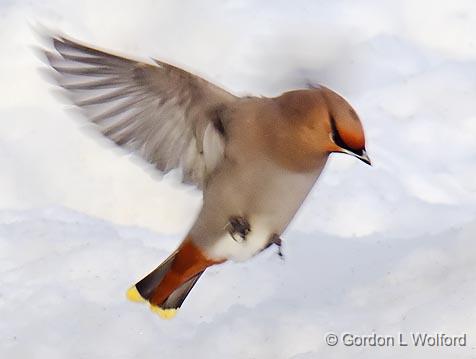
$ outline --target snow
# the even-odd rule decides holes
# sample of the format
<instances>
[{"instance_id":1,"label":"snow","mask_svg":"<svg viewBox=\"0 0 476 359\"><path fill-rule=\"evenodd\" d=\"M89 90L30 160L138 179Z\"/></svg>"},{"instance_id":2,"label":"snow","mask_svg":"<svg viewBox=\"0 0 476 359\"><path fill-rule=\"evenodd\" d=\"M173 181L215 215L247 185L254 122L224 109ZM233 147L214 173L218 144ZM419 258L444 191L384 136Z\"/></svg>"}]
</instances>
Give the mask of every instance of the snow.
<instances>
[{"instance_id":1,"label":"snow","mask_svg":"<svg viewBox=\"0 0 476 359\"><path fill-rule=\"evenodd\" d=\"M23 1L0 2L0 79L0 344L0 356L8 358L343 358L471 358L476 356L476 118L473 106L476 93L476 5L472 0L436 1L422 0L253 2L248 0L195 2L139 1L119 6L110 1L64 2L49 0L39 3ZM323 83L346 96L363 119L373 168L345 155L335 155L284 238L285 262L272 249L245 263L229 263L207 270L173 321L162 321L144 306L125 301L124 290L163 260L178 244L200 207L200 193L177 184L173 174L162 179L143 163L112 148L86 128L75 111L68 111L37 70L41 65L29 46L39 43L27 25L38 20L86 42L143 58L154 56L191 69L239 94L273 95L311 83ZM466 348L365 347L327 346L324 339L328 332L391 335L416 332L468 334Z\"/></svg>"}]
</instances>

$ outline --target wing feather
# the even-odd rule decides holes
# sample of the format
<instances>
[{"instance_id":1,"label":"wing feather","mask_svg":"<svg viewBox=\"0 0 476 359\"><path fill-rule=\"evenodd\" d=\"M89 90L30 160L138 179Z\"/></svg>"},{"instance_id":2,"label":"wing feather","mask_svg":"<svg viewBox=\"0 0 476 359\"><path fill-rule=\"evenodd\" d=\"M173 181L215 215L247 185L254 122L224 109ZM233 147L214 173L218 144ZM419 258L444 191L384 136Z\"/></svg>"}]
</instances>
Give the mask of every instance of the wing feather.
<instances>
[{"instance_id":1,"label":"wing feather","mask_svg":"<svg viewBox=\"0 0 476 359\"><path fill-rule=\"evenodd\" d=\"M167 63L157 60L153 64L127 58L96 49L62 36L50 36L52 49L43 51L48 62L55 71L55 79L60 86L66 89L72 101L83 110L87 118L97 125L102 134L119 145L137 154L164 173L174 169L182 169L183 183L189 183L201 188L205 185L208 177L224 157L225 137L213 125L214 117L217 109L225 107L235 101L237 97L197 76Z\"/></svg>"}]
</instances>

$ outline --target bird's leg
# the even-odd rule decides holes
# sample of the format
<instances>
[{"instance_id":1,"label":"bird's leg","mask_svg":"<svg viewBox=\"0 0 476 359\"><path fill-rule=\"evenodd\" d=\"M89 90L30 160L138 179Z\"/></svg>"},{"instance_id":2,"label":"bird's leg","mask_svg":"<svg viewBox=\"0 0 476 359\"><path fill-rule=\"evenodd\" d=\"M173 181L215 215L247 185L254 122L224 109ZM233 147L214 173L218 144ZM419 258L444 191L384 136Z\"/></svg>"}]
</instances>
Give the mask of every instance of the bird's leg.
<instances>
[{"instance_id":1,"label":"bird's leg","mask_svg":"<svg viewBox=\"0 0 476 359\"><path fill-rule=\"evenodd\" d=\"M247 235L251 230L249 222L243 217L239 216L232 216L234 217L230 217L227 227L229 233L234 240L238 242L241 242L245 240Z\"/></svg>"},{"instance_id":2,"label":"bird's leg","mask_svg":"<svg viewBox=\"0 0 476 359\"><path fill-rule=\"evenodd\" d=\"M273 234L270 239L269 245L275 244L278 248L278 255L282 258L280 259L284 259L284 256L282 252L282 240L278 234Z\"/></svg>"}]
</instances>

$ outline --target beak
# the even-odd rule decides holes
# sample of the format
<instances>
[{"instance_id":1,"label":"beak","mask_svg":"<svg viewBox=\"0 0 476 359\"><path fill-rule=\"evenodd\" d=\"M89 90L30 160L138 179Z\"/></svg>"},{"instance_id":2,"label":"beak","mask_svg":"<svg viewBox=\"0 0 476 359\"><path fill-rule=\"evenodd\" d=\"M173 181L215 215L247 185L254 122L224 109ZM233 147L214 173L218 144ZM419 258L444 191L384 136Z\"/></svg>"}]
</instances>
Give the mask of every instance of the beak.
<instances>
[{"instance_id":1,"label":"beak","mask_svg":"<svg viewBox=\"0 0 476 359\"><path fill-rule=\"evenodd\" d=\"M364 149L360 155L353 155L365 163L371 166L372 166L371 161L365 149Z\"/></svg>"},{"instance_id":2,"label":"beak","mask_svg":"<svg viewBox=\"0 0 476 359\"><path fill-rule=\"evenodd\" d=\"M339 152L345 153L355 157L359 159L365 163L371 166L371 161L365 149L364 148L360 154L358 154L353 152L345 149L341 149Z\"/></svg>"}]
</instances>

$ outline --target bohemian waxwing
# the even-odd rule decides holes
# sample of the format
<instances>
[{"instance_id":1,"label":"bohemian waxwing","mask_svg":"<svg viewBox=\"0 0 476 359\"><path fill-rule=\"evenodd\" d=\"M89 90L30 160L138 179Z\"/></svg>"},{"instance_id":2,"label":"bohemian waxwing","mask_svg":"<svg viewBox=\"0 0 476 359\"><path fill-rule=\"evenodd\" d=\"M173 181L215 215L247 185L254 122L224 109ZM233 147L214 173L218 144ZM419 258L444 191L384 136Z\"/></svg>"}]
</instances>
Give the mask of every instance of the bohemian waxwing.
<instances>
[{"instance_id":1,"label":"bohemian waxwing","mask_svg":"<svg viewBox=\"0 0 476 359\"><path fill-rule=\"evenodd\" d=\"M111 54L74 41L63 36L48 36L52 49L43 51L54 72L55 79L68 93L75 104L83 109L88 119L97 125L99 131L118 145L131 151L154 165L162 174L176 168L181 170L184 183L192 184L203 191L203 205L196 221L178 248L161 264L127 292L128 298L135 301L148 301L153 310L165 318L172 317L207 267L230 260L243 262L273 244L281 245L280 237L303 202L324 167L330 153L339 152L349 154L369 164L362 125L355 111L342 97L324 86L287 92L275 98L257 97L238 97L199 77L162 61L147 63Z\"/></svg>"}]
</instances>

